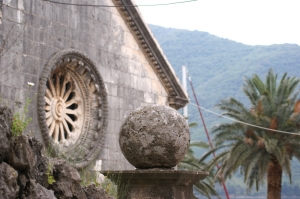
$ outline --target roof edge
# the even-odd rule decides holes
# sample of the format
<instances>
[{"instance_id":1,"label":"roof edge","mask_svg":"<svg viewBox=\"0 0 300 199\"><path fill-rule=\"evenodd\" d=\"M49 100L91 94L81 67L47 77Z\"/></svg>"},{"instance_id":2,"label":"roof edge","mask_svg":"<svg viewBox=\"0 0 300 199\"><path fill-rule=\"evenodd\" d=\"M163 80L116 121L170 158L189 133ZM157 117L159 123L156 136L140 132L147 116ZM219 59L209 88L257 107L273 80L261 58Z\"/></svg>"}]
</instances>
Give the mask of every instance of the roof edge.
<instances>
[{"instance_id":1,"label":"roof edge","mask_svg":"<svg viewBox=\"0 0 300 199\"><path fill-rule=\"evenodd\" d=\"M171 65L166 58L163 53L158 43L154 37L152 33L143 19L138 9L133 4L132 0L112 0L115 5L118 6L117 8L139 45L155 72L161 81L168 94L168 101L170 106L176 109L184 107L189 101L187 94L184 90L179 81ZM128 7L122 7L122 5L130 6Z\"/></svg>"}]
</instances>

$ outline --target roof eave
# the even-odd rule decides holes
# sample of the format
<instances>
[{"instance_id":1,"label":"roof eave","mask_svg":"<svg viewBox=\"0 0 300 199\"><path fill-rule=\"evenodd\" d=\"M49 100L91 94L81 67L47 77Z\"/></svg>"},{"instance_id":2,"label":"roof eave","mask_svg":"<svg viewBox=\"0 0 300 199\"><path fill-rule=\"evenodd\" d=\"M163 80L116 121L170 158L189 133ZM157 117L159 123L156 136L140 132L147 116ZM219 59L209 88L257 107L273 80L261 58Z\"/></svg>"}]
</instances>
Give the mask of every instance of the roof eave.
<instances>
[{"instance_id":1,"label":"roof eave","mask_svg":"<svg viewBox=\"0 0 300 199\"><path fill-rule=\"evenodd\" d=\"M120 13L124 19L127 25L132 33L146 57L161 81L168 94L169 105L174 108L177 109L184 107L189 101L187 94L182 87L179 80L176 76L174 71L170 64L167 60L162 51L162 50L147 25L144 21L137 7L134 7L132 0L113 0L114 4L117 6L127 5L127 7L117 7Z\"/></svg>"}]
</instances>

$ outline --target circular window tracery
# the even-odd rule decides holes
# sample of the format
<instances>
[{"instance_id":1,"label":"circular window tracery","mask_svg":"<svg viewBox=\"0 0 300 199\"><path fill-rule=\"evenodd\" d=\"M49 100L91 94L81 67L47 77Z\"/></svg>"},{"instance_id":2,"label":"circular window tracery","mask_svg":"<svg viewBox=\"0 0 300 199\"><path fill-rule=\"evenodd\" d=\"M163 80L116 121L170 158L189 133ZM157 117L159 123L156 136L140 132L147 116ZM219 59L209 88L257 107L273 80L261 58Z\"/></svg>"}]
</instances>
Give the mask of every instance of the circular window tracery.
<instances>
[{"instance_id":1,"label":"circular window tracery","mask_svg":"<svg viewBox=\"0 0 300 199\"><path fill-rule=\"evenodd\" d=\"M99 153L104 140L107 123L106 119L107 111L107 104L105 87L101 77L93 62L83 54L73 49L68 49L55 54L48 62L45 67L40 80L39 93L38 99L39 105L39 118L41 129L45 143L66 159L76 168L81 168L87 166Z\"/></svg>"},{"instance_id":2,"label":"circular window tracery","mask_svg":"<svg viewBox=\"0 0 300 199\"><path fill-rule=\"evenodd\" d=\"M76 76L73 71L66 66L61 66L55 70L49 78L47 82L45 99L46 105L45 107L46 121L49 131L49 135L56 144L60 144L64 146L68 146L75 143L79 136L82 129L83 123L84 119L86 119L82 113L84 113L85 108L89 107L88 100L83 101L84 98L81 90L87 90L84 85L79 85L80 80ZM83 92L86 93L87 91Z\"/></svg>"}]
</instances>

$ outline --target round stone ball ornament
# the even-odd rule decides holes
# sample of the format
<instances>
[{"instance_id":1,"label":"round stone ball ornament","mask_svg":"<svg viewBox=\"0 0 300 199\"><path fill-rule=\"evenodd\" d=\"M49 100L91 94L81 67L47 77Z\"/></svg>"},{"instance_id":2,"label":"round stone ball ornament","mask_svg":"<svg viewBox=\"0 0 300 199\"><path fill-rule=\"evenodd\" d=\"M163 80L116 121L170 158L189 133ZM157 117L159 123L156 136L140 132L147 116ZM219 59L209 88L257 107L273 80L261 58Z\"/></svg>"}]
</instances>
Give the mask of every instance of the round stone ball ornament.
<instances>
[{"instance_id":1,"label":"round stone ball ornament","mask_svg":"<svg viewBox=\"0 0 300 199\"><path fill-rule=\"evenodd\" d=\"M190 142L190 134L188 125L184 117L175 110L167 106L152 105L139 108L130 113L125 120L120 129L119 142L121 150L128 161L134 166L139 169L164 168L171 168L176 166L181 160L187 152Z\"/></svg>"},{"instance_id":2,"label":"round stone ball ornament","mask_svg":"<svg viewBox=\"0 0 300 199\"><path fill-rule=\"evenodd\" d=\"M81 168L87 166L90 162L96 158L99 153L105 138L107 122L106 118L107 112L107 105L106 92L103 81L94 63L84 54L74 49L67 49L56 53L47 63L42 73L40 80L38 96L38 106L39 120L43 137L48 149L55 154L65 158L70 164L77 168Z\"/></svg>"}]
</instances>

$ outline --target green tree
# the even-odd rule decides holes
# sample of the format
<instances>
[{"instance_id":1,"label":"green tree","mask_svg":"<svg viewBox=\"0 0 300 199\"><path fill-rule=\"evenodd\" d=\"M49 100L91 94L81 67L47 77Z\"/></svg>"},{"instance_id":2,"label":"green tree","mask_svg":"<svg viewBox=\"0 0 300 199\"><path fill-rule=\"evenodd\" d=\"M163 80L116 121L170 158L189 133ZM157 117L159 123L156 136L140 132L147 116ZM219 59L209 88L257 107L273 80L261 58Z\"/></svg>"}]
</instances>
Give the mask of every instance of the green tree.
<instances>
[{"instance_id":1,"label":"green tree","mask_svg":"<svg viewBox=\"0 0 300 199\"><path fill-rule=\"evenodd\" d=\"M215 135L214 140L216 148L213 150L219 150L220 154L212 161L211 167L218 162L221 166L216 175L221 175L226 179L239 169L244 176L244 180L247 185L249 191L255 183L257 191L267 175L268 199L277 199L281 198L281 190L282 172L285 171L289 176L291 183L291 160L293 156L300 160L300 138L299 134L300 108L300 101L297 100L299 92L294 92L299 84L299 79L295 77L289 78L285 72L280 81L277 81L277 75L270 69L264 83L257 74L250 78L246 78L242 89L252 105L248 108L241 102L233 98L221 101L218 107L224 111L223 115L228 116L238 121L230 123L224 123L214 128L213 132Z\"/></svg>"}]
</instances>

